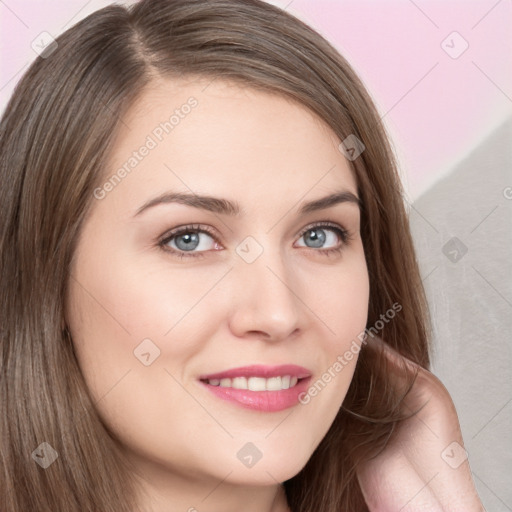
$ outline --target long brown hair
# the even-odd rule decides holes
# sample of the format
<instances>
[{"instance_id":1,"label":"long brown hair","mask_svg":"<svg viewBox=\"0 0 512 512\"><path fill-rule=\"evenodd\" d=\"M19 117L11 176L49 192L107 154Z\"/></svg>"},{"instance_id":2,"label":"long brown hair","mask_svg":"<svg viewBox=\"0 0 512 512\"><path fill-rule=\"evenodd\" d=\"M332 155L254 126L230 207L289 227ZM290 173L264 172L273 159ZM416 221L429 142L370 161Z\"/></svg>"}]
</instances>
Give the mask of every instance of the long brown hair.
<instances>
[{"instance_id":1,"label":"long brown hair","mask_svg":"<svg viewBox=\"0 0 512 512\"><path fill-rule=\"evenodd\" d=\"M57 38L57 44L35 60L17 86L3 116L0 131L0 322L0 391L2 414L0 421L0 509L5 512L46 511L134 512L137 488L116 438L99 419L65 330L65 303L72 259L84 217L94 201L93 192L101 181L117 128L128 108L154 77L194 76L224 79L291 98L308 107L330 126L342 141L354 134L366 147L359 157L350 161L362 203L361 233L370 277L370 297L367 328L371 330L380 321L379 336L400 353L428 369L428 315L394 157L378 113L364 87L345 59L318 33L285 11L259 0L143 0L131 7L111 6L96 11ZM363 346L347 396L331 428L302 470L284 484L289 505L294 512L367 511L356 475L357 464L381 450L400 419L399 406L407 387L399 391L391 386L384 355ZM45 441L59 454L57 460L45 470L35 464L33 452ZM381 318L396 303L401 311L384 323Z\"/></svg>"}]
</instances>

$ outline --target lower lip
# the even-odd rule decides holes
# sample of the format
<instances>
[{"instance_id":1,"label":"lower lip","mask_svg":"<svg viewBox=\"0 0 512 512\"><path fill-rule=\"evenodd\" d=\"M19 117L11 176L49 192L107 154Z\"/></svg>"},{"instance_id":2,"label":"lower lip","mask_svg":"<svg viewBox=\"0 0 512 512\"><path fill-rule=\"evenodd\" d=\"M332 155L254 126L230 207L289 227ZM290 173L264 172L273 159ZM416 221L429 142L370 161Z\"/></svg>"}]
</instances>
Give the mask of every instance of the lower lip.
<instances>
[{"instance_id":1,"label":"lower lip","mask_svg":"<svg viewBox=\"0 0 512 512\"><path fill-rule=\"evenodd\" d=\"M276 391L254 391L243 389L238 389L227 387L214 386L202 381L200 381L211 393L224 400L232 402L241 407L266 412L277 412L295 406L299 401L299 395L306 391L311 377L299 380L296 385L289 389Z\"/></svg>"}]
</instances>

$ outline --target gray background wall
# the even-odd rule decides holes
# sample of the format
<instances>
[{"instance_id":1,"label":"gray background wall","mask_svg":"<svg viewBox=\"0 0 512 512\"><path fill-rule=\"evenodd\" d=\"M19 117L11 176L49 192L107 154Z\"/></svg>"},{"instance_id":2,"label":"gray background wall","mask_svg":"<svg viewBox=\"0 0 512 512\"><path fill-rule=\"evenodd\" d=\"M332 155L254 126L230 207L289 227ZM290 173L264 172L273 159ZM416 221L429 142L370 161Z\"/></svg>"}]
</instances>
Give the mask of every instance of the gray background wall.
<instances>
[{"instance_id":1,"label":"gray background wall","mask_svg":"<svg viewBox=\"0 0 512 512\"><path fill-rule=\"evenodd\" d=\"M487 511L508 512L512 509L512 136L512 118L496 130L455 167L450 173L416 200L411 207L410 221L424 283L430 304L434 335L433 371L449 390L457 408L465 445L476 486Z\"/></svg>"}]
</instances>

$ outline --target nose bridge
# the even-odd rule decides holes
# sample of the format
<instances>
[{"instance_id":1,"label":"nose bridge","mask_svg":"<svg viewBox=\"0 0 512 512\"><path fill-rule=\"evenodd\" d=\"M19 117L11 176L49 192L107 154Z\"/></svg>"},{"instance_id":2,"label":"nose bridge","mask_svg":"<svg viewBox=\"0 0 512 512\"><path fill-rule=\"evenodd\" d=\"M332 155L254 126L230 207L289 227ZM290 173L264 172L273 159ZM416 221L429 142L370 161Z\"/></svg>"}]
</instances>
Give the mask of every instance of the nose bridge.
<instances>
[{"instance_id":1,"label":"nose bridge","mask_svg":"<svg viewBox=\"0 0 512 512\"><path fill-rule=\"evenodd\" d=\"M232 325L240 336L245 331L257 331L264 332L272 338L282 338L292 333L296 328L298 323L300 302L293 288L293 276L282 254L278 244L272 244L269 237L265 237L265 242L260 242L252 237L247 237L236 249L238 257L235 261L234 276L236 280L237 293L233 295L237 297L237 302L234 306L234 315Z\"/></svg>"}]
</instances>

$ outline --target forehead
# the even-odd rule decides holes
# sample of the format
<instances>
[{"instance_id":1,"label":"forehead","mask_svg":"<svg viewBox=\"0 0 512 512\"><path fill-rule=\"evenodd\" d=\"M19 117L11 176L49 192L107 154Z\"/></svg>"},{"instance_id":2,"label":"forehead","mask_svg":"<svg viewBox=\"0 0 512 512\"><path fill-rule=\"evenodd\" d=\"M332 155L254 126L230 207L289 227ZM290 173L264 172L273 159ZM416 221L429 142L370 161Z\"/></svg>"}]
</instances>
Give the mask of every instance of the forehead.
<instances>
[{"instance_id":1,"label":"forehead","mask_svg":"<svg viewBox=\"0 0 512 512\"><path fill-rule=\"evenodd\" d=\"M148 196L168 189L224 196L229 196L230 191L242 201L241 194L259 201L264 199L285 201L285 195L296 199L309 193L345 189L357 194L357 186L351 167L338 148L340 140L328 125L304 106L286 97L230 82L202 78L183 80L159 80L152 83L128 110L120 125L104 179L108 178L122 167L127 171L117 189L130 196Z\"/></svg>"}]
</instances>

